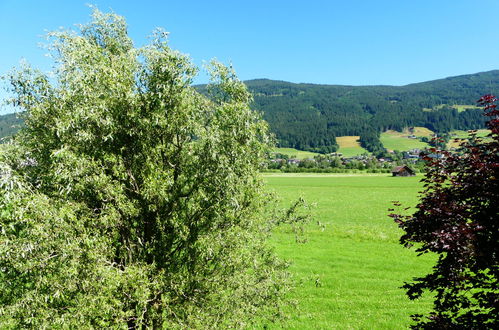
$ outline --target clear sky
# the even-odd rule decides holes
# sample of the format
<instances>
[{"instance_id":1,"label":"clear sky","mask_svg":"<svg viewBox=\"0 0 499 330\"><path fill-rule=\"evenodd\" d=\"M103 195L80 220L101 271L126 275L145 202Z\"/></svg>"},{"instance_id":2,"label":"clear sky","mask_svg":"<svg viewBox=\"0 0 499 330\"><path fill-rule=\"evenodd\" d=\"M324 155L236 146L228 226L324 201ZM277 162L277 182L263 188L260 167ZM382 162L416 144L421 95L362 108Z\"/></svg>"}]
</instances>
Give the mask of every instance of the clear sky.
<instances>
[{"instance_id":1,"label":"clear sky","mask_svg":"<svg viewBox=\"0 0 499 330\"><path fill-rule=\"evenodd\" d=\"M23 58L36 67L48 71L52 65L44 55L45 51L38 46L46 32L60 27L74 28L75 24L89 22L91 10L85 5L90 2L103 11L111 10L126 17L131 35L137 46L145 45L148 36L155 27L162 27L170 32L170 46L189 54L198 65L214 57L224 62L231 61L241 79L267 78L296 82L331 84L366 85L378 84L401 85L463 74L499 69L499 27L498 22L499 0L358 0L271 0L233 1L209 0L200 1L182 0L0 0L0 74L4 74ZM0 99L5 97L5 93L0 92ZM197 82L206 82L202 76Z\"/></svg>"}]
</instances>

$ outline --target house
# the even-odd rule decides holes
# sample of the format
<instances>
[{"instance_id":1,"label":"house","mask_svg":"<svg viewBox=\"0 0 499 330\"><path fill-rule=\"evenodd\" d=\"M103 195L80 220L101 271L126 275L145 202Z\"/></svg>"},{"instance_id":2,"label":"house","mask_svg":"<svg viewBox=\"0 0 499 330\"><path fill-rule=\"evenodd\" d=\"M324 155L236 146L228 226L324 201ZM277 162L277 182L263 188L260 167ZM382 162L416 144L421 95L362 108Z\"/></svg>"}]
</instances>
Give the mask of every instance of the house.
<instances>
[{"instance_id":1,"label":"house","mask_svg":"<svg viewBox=\"0 0 499 330\"><path fill-rule=\"evenodd\" d=\"M401 166L397 166L392 169L392 175L395 176L415 176L415 172L407 166L405 165Z\"/></svg>"}]
</instances>

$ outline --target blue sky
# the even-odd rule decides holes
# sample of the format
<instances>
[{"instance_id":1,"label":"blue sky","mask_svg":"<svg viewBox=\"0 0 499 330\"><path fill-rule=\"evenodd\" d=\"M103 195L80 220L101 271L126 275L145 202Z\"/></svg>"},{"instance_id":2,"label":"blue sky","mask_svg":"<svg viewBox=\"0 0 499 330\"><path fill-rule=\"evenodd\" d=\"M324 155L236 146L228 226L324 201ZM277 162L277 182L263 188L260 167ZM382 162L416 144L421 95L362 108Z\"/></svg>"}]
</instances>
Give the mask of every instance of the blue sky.
<instances>
[{"instance_id":1,"label":"blue sky","mask_svg":"<svg viewBox=\"0 0 499 330\"><path fill-rule=\"evenodd\" d=\"M499 0L328 0L289 1L274 0L230 1L208 0L203 1L177 0L152 1L74 0L0 0L0 75L17 65L22 57L34 66L48 71L52 65L38 45L46 31L61 27L74 28L75 24L88 22L91 10L85 5L90 2L103 11L113 11L126 17L130 33L137 46L145 45L148 36L155 27L162 27L170 32L170 43L172 47L190 55L198 66L214 57L225 62L231 61L241 79L267 78L297 82L358 85L378 84L401 85L463 74L499 69L499 29L496 18L499 11ZM205 82L205 77L200 77L197 82ZM0 99L6 96L0 92Z\"/></svg>"}]
</instances>

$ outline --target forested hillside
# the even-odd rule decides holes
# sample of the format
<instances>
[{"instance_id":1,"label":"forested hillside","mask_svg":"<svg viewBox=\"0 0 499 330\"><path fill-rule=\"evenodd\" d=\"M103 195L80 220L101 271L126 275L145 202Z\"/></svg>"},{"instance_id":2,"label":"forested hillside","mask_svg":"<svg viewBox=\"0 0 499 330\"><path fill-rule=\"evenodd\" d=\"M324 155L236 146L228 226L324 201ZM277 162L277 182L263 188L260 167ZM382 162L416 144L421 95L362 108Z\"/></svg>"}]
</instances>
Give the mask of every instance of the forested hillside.
<instances>
[{"instance_id":1,"label":"forested hillside","mask_svg":"<svg viewBox=\"0 0 499 330\"><path fill-rule=\"evenodd\" d=\"M254 108L263 111L265 117L279 141L281 147L292 147L297 149L324 152L335 150L335 136L360 135L361 144L370 151L379 151L382 147L379 138L380 132L390 129L401 131L404 127L415 126L426 127L438 133L445 133L453 129L474 129L484 127L484 120L481 114L474 106L477 99L483 94L496 92L499 87L499 70L460 76L403 86L353 86L331 85L297 84L282 81L258 80L246 81L247 85L254 95Z\"/></svg>"},{"instance_id":2,"label":"forested hillside","mask_svg":"<svg viewBox=\"0 0 499 330\"><path fill-rule=\"evenodd\" d=\"M4 115L0 116L0 143L4 142L6 138L13 135L19 128L22 124L22 120L18 118L17 118L16 114L6 114L8 115Z\"/></svg>"},{"instance_id":3,"label":"forested hillside","mask_svg":"<svg viewBox=\"0 0 499 330\"><path fill-rule=\"evenodd\" d=\"M499 86L499 70L448 78L403 86L356 86L300 84L265 79L246 81L246 84L254 96L253 108L262 111L279 142L279 146L319 152L330 152L337 149L336 136L360 136L361 145L372 152L379 152L383 147L379 139L380 132L390 129L401 131L404 127L417 126L426 127L438 133L445 133L454 129L466 130L484 127L484 119L474 106L477 99L482 95L488 93L497 93ZM19 124L14 115L0 116L0 137L11 135ZM204 92L204 86L198 86L199 91Z\"/></svg>"}]
</instances>

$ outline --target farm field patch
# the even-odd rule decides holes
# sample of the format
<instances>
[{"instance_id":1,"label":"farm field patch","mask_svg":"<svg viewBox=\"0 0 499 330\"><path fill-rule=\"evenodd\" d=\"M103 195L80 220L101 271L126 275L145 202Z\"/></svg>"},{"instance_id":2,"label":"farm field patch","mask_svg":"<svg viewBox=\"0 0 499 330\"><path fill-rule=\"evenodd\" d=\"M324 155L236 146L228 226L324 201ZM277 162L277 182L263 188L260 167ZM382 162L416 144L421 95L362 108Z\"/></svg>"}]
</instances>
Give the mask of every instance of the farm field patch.
<instances>
[{"instance_id":1,"label":"farm field patch","mask_svg":"<svg viewBox=\"0 0 499 330\"><path fill-rule=\"evenodd\" d=\"M342 154L345 157L351 157L363 154L365 153L369 153L370 152L360 146L359 140L360 136L341 136L336 138L337 143L339 146L339 148L337 152Z\"/></svg>"},{"instance_id":2,"label":"farm field patch","mask_svg":"<svg viewBox=\"0 0 499 330\"><path fill-rule=\"evenodd\" d=\"M306 151L304 151L292 148L280 148L276 147L275 149L274 147L274 152L284 154L290 157L301 159L313 158L315 156L319 154L317 153Z\"/></svg>"},{"instance_id":3,"label":"farm field patch","mask_svg":"<svg viewBox=\"0 0 499 330\"><path fill-rule=\"evenodd\" d=\"M405 151L417 148L422 149L428 146L428 144L419 140L416 138L409 138L410 132L399 132L391 130L384 132L380 134L380 140L383 145L386 149L393 150ZM422 136L426 136L427 132L421 131L420 129L419 135L413 134L417 137Z\"/></svg>"},{"instance_id":4,"label":"farm field patch","mask_svg":"<svg viewBox=\"0 0 499 330\"><path fill-rule=\"evenodd\" d=\"M463 139L464 140L465 140L469 138L469 132L467 131L459 130L455 130L450 133L451 138L448 143L447 146L449 148L458 148ZM484 138L485 137L490 133L490 130L486 129L481 129L476 131L476 136ZM458 139L458 141L455 140Z\"/></svg>"},{"instance_id":5,"label":"farm field patch","mask_svg":"<svg viewBox=\"0 0 499 330\"><path fill-rule=\"evenodd\" d=\"M404 248L397 242L402 232L387 215L392 200L397 200L408 206L416 205L417 193L421 188L418 177L396 178L385 175L281 175L265 175L268 187L282 197L282 206L288 205L300 196L316 206L312 209L313 221L307 227L307 244L296 243L294 234L289 227L282 227L274 233L272 241L279 255L284 258L292 261L290 270L299 285L290 297L298 302L288 313L291 319L278 327L301 329L311 328L344 329L362 329L381 328L394 329L407 328L411 323L410 314L426 312L432 306L429 299L410 301L400 287L406 281L410 281L412 277L424 275L431 270L432 256L416 257L414 252Z\"/></svg>"}]
</instances>

